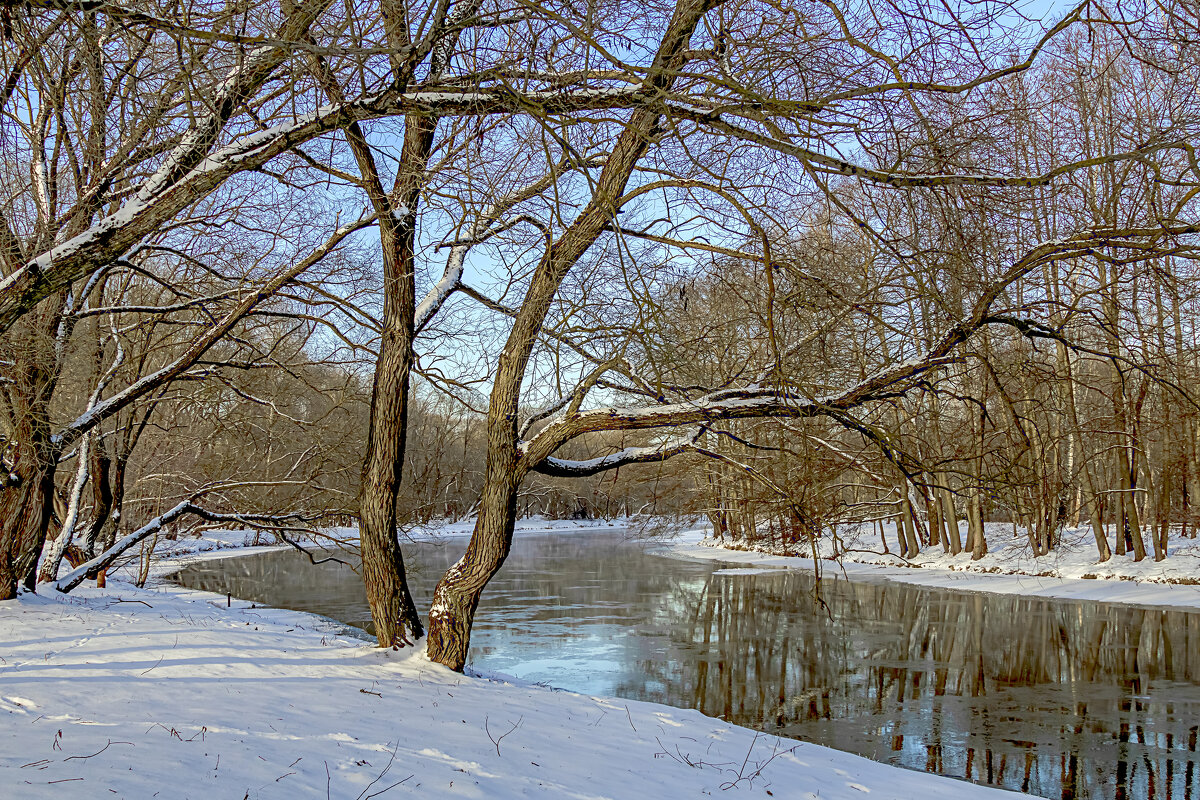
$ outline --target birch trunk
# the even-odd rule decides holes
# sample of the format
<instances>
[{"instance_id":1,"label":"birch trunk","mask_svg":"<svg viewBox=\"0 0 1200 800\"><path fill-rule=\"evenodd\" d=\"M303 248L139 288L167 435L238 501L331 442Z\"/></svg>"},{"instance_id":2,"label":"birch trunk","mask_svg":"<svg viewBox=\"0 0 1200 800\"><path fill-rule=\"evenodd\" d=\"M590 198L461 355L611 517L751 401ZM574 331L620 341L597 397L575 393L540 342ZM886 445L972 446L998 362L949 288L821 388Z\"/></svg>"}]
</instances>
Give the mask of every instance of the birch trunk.
<instances>
[{"instance_id":1,"label":"birch trunk","mask_svg":"<svg viewBox=\"0 0 1200 800\"><path fill-rule=\"evenodd\" d=\"M94 436L89 432L80 442L77 457L78 463L69 496L67 510L58 534L48 548L43 560L42 569L38 577L39 582L48 582L56 580L64 556L72 541L79 514L83 491L88 480L90 461L90 449Z\"/></svg>"}]
</instances>

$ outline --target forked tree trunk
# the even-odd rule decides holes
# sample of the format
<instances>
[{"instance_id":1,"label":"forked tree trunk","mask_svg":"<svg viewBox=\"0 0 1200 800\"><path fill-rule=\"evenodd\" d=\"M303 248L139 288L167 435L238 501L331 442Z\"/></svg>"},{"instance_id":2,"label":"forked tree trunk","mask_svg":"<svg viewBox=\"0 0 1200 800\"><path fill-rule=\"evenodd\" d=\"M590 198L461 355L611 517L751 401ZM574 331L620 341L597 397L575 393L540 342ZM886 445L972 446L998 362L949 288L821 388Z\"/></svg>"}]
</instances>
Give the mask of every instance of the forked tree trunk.
<instances>
[{"instance_id":1,"label":"forked tree trunk","mask_svg":"<svg viewBox=\"0 0 1200 800\"><path fill-rule=\"evenodd\" d=\"M939 475L940 488L936 490L941 502L942 519L944 524L948 550L953 555L957 555L962 551L962 547L958 522L952 493L948 487L949 477L945 472Z\"/></svg>"},{"instance_id":2,"label":"forked tree trunk","mask_svg":"<svg viewBox=\"0 0 1200 800\"><path fill-rule=\"evenodd\" d=\"M1130 456L1125 447L1117 448L1116 455L1120 472L1122 504L1124 508L1125 524L1125 531L1130 538L1131 548L1133 552L1135 562L1139 562L1147 556L1142 535L1141 522L1135 497L1136 485L1134 481L1135 473L1130 463Z\"/></svg>"},{"instance_id":3,"label":"forked tree trunk","mask_svg":"<svg viewBox=\"0 0 1200 800\"><path fill-rule=\"evenodd\" d=\"M967 506L968 522L971 529L971 560L979 560L986 556L988 551L982 515L982 491L976 486L970 493Z\"/></svg>"}]
</instances>

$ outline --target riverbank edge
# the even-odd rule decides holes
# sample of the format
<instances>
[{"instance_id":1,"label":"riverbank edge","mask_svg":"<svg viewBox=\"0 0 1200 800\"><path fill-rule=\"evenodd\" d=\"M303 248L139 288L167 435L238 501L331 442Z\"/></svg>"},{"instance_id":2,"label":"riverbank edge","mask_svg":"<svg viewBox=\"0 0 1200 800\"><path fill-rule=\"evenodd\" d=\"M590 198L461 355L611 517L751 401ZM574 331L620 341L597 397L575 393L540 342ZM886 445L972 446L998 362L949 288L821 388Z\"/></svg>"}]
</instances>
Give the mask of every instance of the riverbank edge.
<instances>
[{"instance_id":1,"label":"riverbank edge","mask_svg":"<svg viewBox=\"0 0 1200 800\"><path fill-rule=\"evenodd\" d=\"M838 559L820 558L817 563L822 575L838 575L851 580L882 580L933 588L1069 600L1091 601L1200 611L1200 585L1163 580L1149 573L1154 564L1146 564L1144 577L1119 574L1104 574L1103 565L1083 569L1089 577L1063 577L1027 571L1007 570L996 564L978 565L965 553L955 557L938 555L935 563L906 562L892 555L892 564L872 563L858 558L879 559L878 554L857 555L849 552ZM812 571L815 563L811 557L781 556L754 550L727 548L709 538L707 529L696 529L681 532L660 550L661 554L683 559L726 562L737 566L761 569L790 569Z\"/></svg>"}]
</instances>

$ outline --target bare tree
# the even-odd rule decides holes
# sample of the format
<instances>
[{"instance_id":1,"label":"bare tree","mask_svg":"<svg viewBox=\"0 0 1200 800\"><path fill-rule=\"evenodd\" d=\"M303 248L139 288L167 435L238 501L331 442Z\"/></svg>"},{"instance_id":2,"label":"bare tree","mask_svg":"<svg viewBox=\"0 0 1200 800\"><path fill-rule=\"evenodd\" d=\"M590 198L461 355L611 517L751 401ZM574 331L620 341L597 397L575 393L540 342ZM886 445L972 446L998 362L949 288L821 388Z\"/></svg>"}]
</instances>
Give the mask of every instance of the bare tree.
<instances>
[{"instance_id":1,"label":"bare tree","mask_svg":"<svg viewBox=\"0 0 1200 800\"><path fill-rule=\"evenodd\" d=\"M941 83L926 70L922 80L907 80L899 60L886 54L893 44L869 16L853 14L830 2L810 20L810 37L819 21L838 55L861 57L881 78L848 86L814 86L802 104L763 91L750 56L762 42L738 38L738 31L771 25L773 49L787 38L781 21L746 5L680 2L674 9L642 81L667 99L630 113L588 191L586 205L541 253L496 364L488 410L488 455L479 515L467 552L438 583L430 616L429 651L432 658L459 670L465 663L471 623L481 591L508 555L520 482L533 470L584 475L626 464L659 460L694 450L695 432L573 464L554 454L575 437L590 431L706 427L716 420L774 417L826 417L873 440L894 463L912 469L885 436L857 417L858 412L911 391L960 358L959 351L983 329L997 324L1034 336L1054 334L1008 299L1028 275L1053 262L1085 257L1102 247L1137 249L1157 241L1167 247L1196 230L1192 222L1148 217L1141 225L1096 226L1040 242L1015 242L998 265L990 265L957 289L956 300L936 307L937 323L925 340L910 343L903 356L863 376L832 374L819 386L791 383L778 368L784 342L768 323L765 338L771 361L766 372L743 377L726 387L660 387L626 372L620 381L626 397L652 401L584 409L585 396L619 363L601 362L548 414L537 432L524 437L518 416L523 383L552 306L572 269L604 235L659 239L670 247L712 249L712 243L630 229L616 214L636 198L667 186L731 199L728 205L747 219L745 229L771 298L775 257L764 225L754 219L768 207L738 200L750 194L726 183L745 175L728 167L720 173L703 161L704 177L661 177L629 186L648 152L658 157L670 135L679 136L690 154L715 153L701 144L710 136L729 152L741 147L761 160L763 151L781 154L805 180L801 185L838 203L829 174L848 176L878 187L949 193L971 187L1013 188L1017 192L1093 166L1139 159L1180 146L1169 132L1133 152L1110 153L1098 158L1068 157L1049 169L1028 175L987 174L976 167L997 157L986 148L961 148L951 156L938 146L947 133L922 105L972 90L1029 68L1047 42L1078 19L1084 7L1077 8L1010 68L976 64L977 78L958 84ZM688 61L692 37L702 22L708 23L714 49L713 78L755 97L753 110L698 109L672 97L683 74L694 80L702 68ZM839 103L893 97L902 101L895 112L887 103L855 118L877 120L880 129L905 136L904 149L896 154L866 125L847 123L863 149L875 157L873 164L854 163L831 152L837 134L802 134ZM931 42L907 61L928 69L955 56ZM993 113L964 101L954 125L967 130ZM925 18L915 14L896 18L891 24L912 34L941 13L929 9ZM939 515L956 515L943 475L927 481L941 487ZM874 226L843 206L838 210L869 230ZM730 73L730 65L746 53L745 73ZM666 155L652 168L657 177L665 174ZM807 66L794 72L797 82L809 74ZM774 86L787 83L776 69ZM896 248L887 236L880 243Z\"/></svg>"}]
</instances>

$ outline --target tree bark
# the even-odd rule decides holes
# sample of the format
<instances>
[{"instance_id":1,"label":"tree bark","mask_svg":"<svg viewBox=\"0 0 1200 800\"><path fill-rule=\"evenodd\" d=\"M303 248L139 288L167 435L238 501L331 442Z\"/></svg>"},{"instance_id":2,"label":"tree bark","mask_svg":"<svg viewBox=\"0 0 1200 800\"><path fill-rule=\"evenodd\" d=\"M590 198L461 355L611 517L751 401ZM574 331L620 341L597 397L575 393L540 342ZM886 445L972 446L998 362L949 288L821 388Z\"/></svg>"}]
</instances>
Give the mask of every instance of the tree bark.
<instances>
[{"instance_id":1,"label":"tree bark","mask_svg":"<svg viewBox=\"0 0 1200 800\"><path fill-rule=\"evenodd\" d=\"M93 518L84 537L83 552L87 559L95 558L96 545L102 531L108 522L114 508L114 493L112 483L113 476L112 461L104 450L103 440L97 439L91 453L92 458ZM120 475L123 481L123 468Z\"/></svg>"},{"instance_id":2,"label":"tree bark","mask_svg":"<svg viewBox=\"0 0 1200 800\"><path fill-rule=\"evenodd\" d=\"M920 542L914 522L914 508L911 502L909 493L910 489L906 480L902 480L900 485L901 497L901 507L900 524L897 531L902 533L906 541L906 551L903 555L907 558L913 558L920 553Z\"/></svg>"},{"instance_id":3,"label":"tree bark","mask_svg":"<svg viewBox=\"0 0 1200 800\"><path fill-rule=\"evenodd\" d=\"M36 567L44 545L53 507L55 471L61 446L53 440L50 427L50 405L60 370L60 355L55 346L55 335L66 301L66 293L59 293L40 307L22 326L19 353L12 373L15 379L8 393L13 428L8 442L11 464L0 487L0 600L15 598L18 582L23 581L32 592L36 585Z\"/></svg>"},{"instance_id":4,"label":"tree bark","mask_svg":"<svg viewBox=\"0 0 1200 800\"><path fill-rule=\"evenodd\" d=\"M958 555L962 550L962 546L958 522L952 493L948 486L949 482L949 477L947 473L940 473L939 478L942 487L937 490L941 503L942 515L949 552L953 555Z\"/></svg>"},{"instance_id":5,"label":"tree bark","mask_svg":"<svg viewBox=\"0 0 1200 800\"><path fill-rule=\"evenodd\" d=\"M41 463L39 458L31 452L32 448L25 446L26 455L18 454L17 466L8 477L8 482L0 494L0 601L16 597L18 583L25 579L27 588L33 589L28 578L36 576L37 561L44 545L51 514L54 485L54 469Z\"/></svg>"},{"instance_id":6,"label":"tree bark","mask_svg":"<svg viewBox=\"0 0 1200 800\"><path fill-rule=\"evenodd\" d=\"M405 566L397 537L396 501L402 479L409 410L409 394L415 332L415 251L417 206L436 127L434 118L411 116L406 121L405 135L395 187L390 199L374 193L372 199L380 213L380 235L384 266L384 310L382 339L374 376L367 448L360 491L360 544L364 582L380 647L388 647L411 643L405 630L415 639L424 635L424 628L407 583ZM372 171L375 187L379 186L373 162L363 172ZM367 166L360 155L360 166Z\"/></svg>"}]
</instances>

